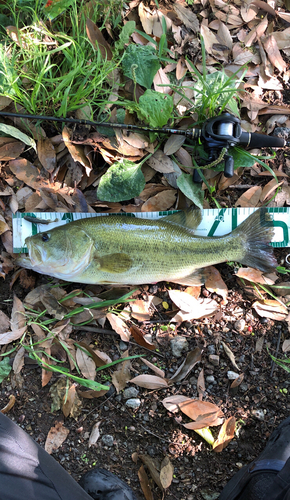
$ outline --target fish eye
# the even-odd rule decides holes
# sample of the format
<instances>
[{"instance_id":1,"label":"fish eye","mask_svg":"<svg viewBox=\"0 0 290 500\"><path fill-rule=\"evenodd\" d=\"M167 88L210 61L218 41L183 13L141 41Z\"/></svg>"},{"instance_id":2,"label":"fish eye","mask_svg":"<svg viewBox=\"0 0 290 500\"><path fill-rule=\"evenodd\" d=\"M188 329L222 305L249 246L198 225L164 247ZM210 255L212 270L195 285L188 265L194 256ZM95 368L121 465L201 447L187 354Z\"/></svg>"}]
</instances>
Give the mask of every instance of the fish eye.
<instances>
[{"instance_id":1,"label":"fish eye","mask_svg":"<svg viewBox=\"0 0 290 500\"><path fill-rule=\"evenodd\" d=\"M47 242L50 238L50 235L46 233L43 233L42 236L42 240L43 242Z\"/></svg>"}]
</instances>

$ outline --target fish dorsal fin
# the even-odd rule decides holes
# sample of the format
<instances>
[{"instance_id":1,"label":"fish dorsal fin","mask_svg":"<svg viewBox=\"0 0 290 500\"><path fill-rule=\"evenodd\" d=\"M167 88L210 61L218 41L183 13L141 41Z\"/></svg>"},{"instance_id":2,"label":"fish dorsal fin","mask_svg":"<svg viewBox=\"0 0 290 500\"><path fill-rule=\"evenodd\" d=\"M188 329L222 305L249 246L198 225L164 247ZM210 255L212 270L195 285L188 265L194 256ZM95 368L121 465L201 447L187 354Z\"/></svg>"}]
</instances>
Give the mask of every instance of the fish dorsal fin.
<instances>
[{"instance_id":1,"label":"fish dorsal fin","mask_svg":"<svg viewBox=\"0 0 290 500\"><path fill-rule=\"evenodd\" d=\"M201 210L197 209L191 208L186 210L177 212L171 215L161 218L165 221L177 225L181 226L191 231L195 231L200 224L202 220Z\"/></svg>"}]
</instances>

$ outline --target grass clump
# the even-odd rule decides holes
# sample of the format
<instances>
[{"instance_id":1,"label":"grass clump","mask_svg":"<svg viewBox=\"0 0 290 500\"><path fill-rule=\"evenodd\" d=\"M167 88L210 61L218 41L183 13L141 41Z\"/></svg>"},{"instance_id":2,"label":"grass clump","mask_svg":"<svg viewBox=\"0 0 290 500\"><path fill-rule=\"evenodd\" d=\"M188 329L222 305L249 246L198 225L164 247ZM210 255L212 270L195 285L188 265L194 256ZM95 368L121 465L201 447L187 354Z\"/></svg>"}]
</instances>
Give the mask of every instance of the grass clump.
<instances>
[{"instance_id":1,"label":"grass clump","mask_svg":"<svg viewBox=\"0 0 290 500\"><path fill-rule=\"evenodd\" d=\"M0 49L0 94L10 98L16 103L24 107L27 112L34 114L43 114L59 116L64 116L89 103L92 108L98 108L107 99L111 89L107 82L107 78L116 66L116 61L104 60L99 50L95 50L86 33L84 4L73 0L71 7L66 14L52 24L42 20L38 13L39 9L36 4L35 10L26 5L26 15L18 13L16 1L10 8L11 15L15 23L15 27L7 29L7 35L3 37ZM30 24L23 27L23 17L30 17Z\"/></svg>"}]
</instances>

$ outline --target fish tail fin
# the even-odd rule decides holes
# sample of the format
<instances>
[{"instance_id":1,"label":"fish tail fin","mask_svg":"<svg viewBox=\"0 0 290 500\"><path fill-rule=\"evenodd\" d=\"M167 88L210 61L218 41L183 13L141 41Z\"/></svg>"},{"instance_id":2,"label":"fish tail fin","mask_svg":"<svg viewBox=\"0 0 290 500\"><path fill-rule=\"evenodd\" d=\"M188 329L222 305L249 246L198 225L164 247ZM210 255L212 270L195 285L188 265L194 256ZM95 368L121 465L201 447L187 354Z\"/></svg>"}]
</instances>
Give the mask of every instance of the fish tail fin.
<instances>
[{"instance_id":1,"label":"fish tail fin","mask_svg":"<svg viewBox=\"0 0 290 500\"><path fill-rule=\"evenodd\" d=\"M274 227L272 218L266 209L262 208L257 210L252 214L235 229L232 234L234 236L238 236L243 239L245 252L242 259L239 259L239 262L250 267L266 272L273 271L278 265L273 253L273 248L269 245L274 235Z\"/></svg>"}]
</instances>

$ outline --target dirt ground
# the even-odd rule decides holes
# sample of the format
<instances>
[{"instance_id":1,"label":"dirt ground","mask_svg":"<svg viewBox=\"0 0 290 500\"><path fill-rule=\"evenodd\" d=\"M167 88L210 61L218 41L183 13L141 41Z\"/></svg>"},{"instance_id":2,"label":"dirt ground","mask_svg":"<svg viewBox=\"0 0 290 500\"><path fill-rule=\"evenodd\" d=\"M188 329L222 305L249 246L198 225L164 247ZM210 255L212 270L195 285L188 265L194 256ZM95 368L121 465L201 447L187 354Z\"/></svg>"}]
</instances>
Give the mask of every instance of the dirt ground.
<instances>
[{"instance_id":1,"label":"dirt ground","mask_svg":"<svg viewBox=\"0 0 290 500\"><path fill-rule=\"evenodd\" d=\"M183 324L175 333L164 332L159 351L153 354L137 345L129 344L129 355L146 354L147 359L165 370L167 376L172 376L185 357L174 358L170 346L170 339L177 334L187 337L189 351L198 346L203 349L202 359L184 381L165 390L157 391L138 388L141 405L135 412L127 408L121 391L118 396L113 384L109 393L98 399L82 399L82 410L77 420L66 418L65 425L70 431L67 439L53 456L76 480L96 465L106 468L120 477L130 485L140 500L144 499L138 479L138 471L142 461L135 463L132 459L133 453L146 454L160 462L168 455L174 466L174 476L172 484L166 493L166 498L182 500L213 500L217 497L228 480L243 466L255 458L263 448L271 432L289 413L289 378L287 373L276 365L273 370L267 348L274 354L279 336L281 343L290 336L287 323L259 318L251 308L251 303L226 264L218 267L230 291L228 305L221 308L220 318L214 321L210 318ZM8 415L43 447L49 430L56 422L65 420L61 412L51 413L50 387L56 380L55 374L46 387L41 388L41 369L27 363L18 378L5 379L1 385L0 406L6 405L11 394L16 397L16 403ZM197 398L197 378L203 367L207 387L203 398L220 406L227 417L236 416L240 428L239 433L221 453L214 453L203 439L193 431L181 426L189 419L180 413L175 416L167 411L160 401L165 397L176 393ZM116 359L122 354L124 348L118 335L98 334L90 332L84 327L76 333L76 338L97 342L98 348ZM231 383L226 372L236 370L222 348L222 341L226 343L234 354L240 371L245 378L234 395L229 389ZM9 315L11 308L12 293L8 279L1 282L0 308ZM88 438L94 424L100 421L100 435L96 446L88 447ZM154 290L164 300L169 300L165 283ZM234 323L242 317L246 322L246 329L241 333L235 330ZM134 359L133 364L138 373L145 373L150 370L139 361ZM208 358L213 353L221 355L219 366L210 365ZM155 499L162 499L162 493L150 478L150 482ZM21 299L26 293L19 285L15 285L14 290ZM288 249L283 249L276 252L278 260L285 258ZM37 275L37 280L44 284L48 278ZM144 324L143 329L154 335L154 331ZM159 315L156 320L163 321Z\"/></svg>"}]
</instances>

